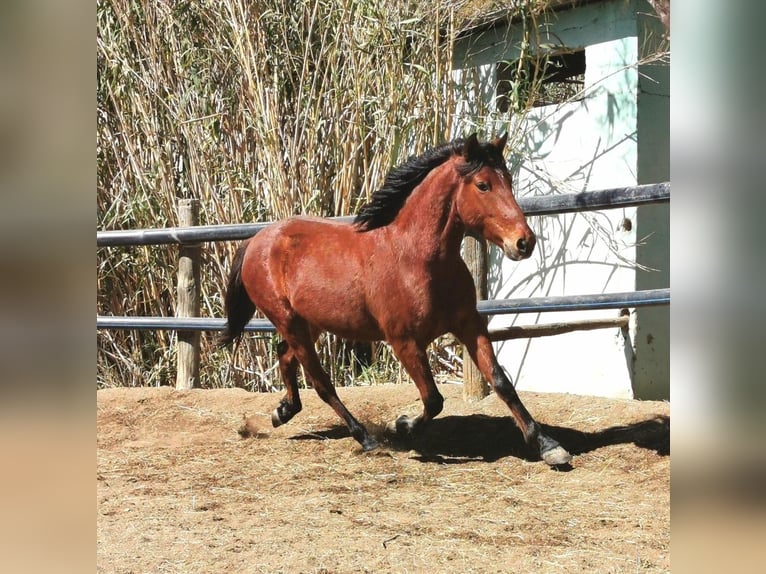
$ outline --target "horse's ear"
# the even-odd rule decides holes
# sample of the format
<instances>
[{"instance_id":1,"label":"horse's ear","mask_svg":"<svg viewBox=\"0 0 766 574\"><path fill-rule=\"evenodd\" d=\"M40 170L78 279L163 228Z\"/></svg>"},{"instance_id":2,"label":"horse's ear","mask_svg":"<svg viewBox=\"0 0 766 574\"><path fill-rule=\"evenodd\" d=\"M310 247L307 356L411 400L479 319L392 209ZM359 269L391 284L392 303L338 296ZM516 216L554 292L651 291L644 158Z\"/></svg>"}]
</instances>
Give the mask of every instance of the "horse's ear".
<instances>
[{"instance_id":1,"label":"horse's ear","mask_svg":"<svg viewBox=\"0 0 766 574\"><path fill-rule=\"evenodd\" d=\"M479 153L480 145L478 141L477 135L475 132L466 138L463 149L463 155L466 160L471 158L475 158Z\"/></svg>"},{"instance_id":2,"label":"horse's ear","mask_svg":"<svg viewBox=\"0 0 766 574\"><path fill-rule=\"evenodd\" d=\"M497 148L501 152L503 151L508 139L508 132L505 132L502 136L496 138L491 142L493 146Z\"/></svg>"}]
</instances>

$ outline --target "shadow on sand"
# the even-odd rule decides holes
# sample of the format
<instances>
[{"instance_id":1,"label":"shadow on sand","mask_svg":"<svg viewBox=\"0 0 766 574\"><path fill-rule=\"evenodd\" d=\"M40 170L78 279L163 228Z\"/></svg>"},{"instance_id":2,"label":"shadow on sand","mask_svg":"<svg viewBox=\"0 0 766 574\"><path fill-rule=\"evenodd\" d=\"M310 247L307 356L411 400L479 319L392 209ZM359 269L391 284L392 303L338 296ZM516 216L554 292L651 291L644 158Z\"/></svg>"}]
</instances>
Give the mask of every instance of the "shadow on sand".
<instances>
[{"instance_id":1,"label":"shadow on sand","mask_svg":"<svg viewBox=\"0 0 766 574\"><path fill-rule=\"evenodd\" d=\"M406 439L386 435L371 428L374 434L382 438L389 447L395 450L416 451L418 460L446 464L456 464L477 460L492 462L504 457L511 456L530 461L540 460L538 455L528 447L511 417L503 417L474 414L463 416L447 416L436 418L417 436ZM605 446L632 443L638 447L654 451L663 457L670 454L670 416L660 415L646 420L626 425L614 426L592 432L584 432L572 428L541 424L545 433L558 441L573 455L583 454ZM346 438L350 436L346 427L339 425L326 430L292 436L292 440L321 440Z\"/></svg>"}]
</instances>

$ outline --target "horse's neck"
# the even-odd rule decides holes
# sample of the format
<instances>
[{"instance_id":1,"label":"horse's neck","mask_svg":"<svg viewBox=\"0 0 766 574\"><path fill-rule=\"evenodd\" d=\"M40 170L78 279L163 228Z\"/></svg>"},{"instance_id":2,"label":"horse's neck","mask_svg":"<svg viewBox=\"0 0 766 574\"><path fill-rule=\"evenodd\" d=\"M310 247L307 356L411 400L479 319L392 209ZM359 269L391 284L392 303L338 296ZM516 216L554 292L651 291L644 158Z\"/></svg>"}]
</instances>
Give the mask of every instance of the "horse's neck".
<instances>
[{"instance_id":1,"label":"horse's neck","mask_svg":"<svg viewBox=\"0 0 766 574\"><path fill-rule=\"evenodd\" d=\"M430 173L408 199L391 226L394 235L407 243L407 249L418 249L418 254L423 260L431 262L436 259L447 260L460 256L460 244L465 230L453 207L453 199L458 187L459 181L457 173L451 165L444 165Z\"/></svg>"}]
</instances>

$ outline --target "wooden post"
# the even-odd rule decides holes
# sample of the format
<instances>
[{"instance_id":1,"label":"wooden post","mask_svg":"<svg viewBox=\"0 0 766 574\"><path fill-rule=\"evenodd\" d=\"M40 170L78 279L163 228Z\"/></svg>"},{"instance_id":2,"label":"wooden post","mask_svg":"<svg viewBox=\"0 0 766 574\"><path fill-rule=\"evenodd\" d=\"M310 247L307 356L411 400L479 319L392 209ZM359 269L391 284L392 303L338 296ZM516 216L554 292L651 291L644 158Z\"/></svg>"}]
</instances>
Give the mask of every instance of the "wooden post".
<instances>
[{"instance_id":1,"label":"wooden post","mask_svg":"<svg viewBox=\"0 0 766 574\"><path fill-rule=\"evenodd\" d=\"M546 324L539 324L507 327L498 329L490 329L489 334L491 341L502 341L520 338L532 338L552 336L573 332L609 328L617 328L624 330L628 328L630 318L629 315L621 315L617 318L601 319L594 319Z\"/></svg>"},{"instance_id":2,"label":"wooden post","mask_svg":"<svg viewBox=\"0 0 766 574\"><path fill-rule=\"evenodd\" d=\"M181 244L179 251L179 258L177 280L177 298L176 317L198 317L200 310L200 262L201 248L200 244ZM188 389L199 387L200 345L200 331L179 331L178 336L176 389ZM181 199L178 204L179 225L183 227L199 225L199 199Z\"/></svg>"},{"instance_id":3,"label":"wooden post","mask_svg":"<svg viewBox=\"0 0 766 574\"><path fill-rule=\"evenodd\" d=\"M487 246L485 240L466 236L463 243L463 257L474 279L478 299L486 299L488 294L487 283ZM489 385L473 362L464 346L463 351L463 377L464 381L463 396L464 400L469 401L481 400L489 394Z\"/></svg>"}]
</instances>

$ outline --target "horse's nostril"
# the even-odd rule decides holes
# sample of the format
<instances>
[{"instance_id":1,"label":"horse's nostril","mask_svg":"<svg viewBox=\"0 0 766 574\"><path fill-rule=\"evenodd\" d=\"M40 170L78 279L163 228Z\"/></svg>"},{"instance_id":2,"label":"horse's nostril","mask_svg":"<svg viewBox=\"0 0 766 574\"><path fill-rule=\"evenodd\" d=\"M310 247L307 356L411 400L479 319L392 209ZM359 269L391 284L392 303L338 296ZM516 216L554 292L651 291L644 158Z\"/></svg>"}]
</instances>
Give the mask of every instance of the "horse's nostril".
<instances>
[{"instance_id":1,"label":"horse's nostril","mask_svg":"<svg viewBox=\"0 0 766 574\"><path fill-rule=\"evenodd\" d=\"M523 254L526 254L528 245L527 241L523 238L520 238L517 242L516 246L517 246L518 251Z\"/></svg>"}]
</instances>

